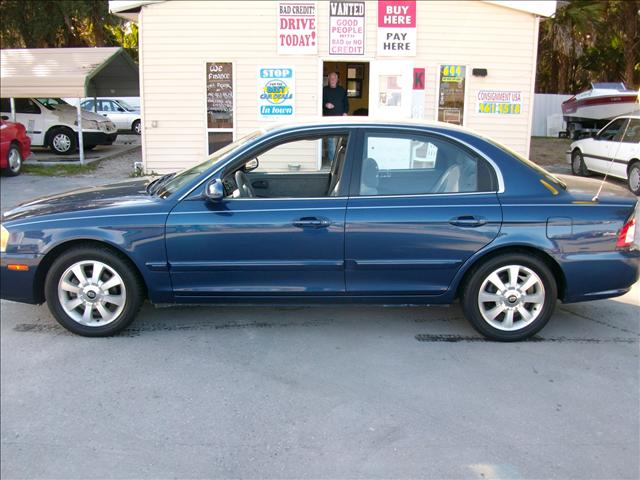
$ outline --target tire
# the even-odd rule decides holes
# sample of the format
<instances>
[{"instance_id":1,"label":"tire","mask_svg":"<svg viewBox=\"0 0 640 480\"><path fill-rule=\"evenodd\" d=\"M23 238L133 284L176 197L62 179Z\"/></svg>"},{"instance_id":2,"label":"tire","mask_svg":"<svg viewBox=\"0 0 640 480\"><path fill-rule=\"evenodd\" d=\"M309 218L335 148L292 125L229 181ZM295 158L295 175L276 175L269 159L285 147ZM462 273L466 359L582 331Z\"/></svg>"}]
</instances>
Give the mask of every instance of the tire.
<instances>
[{"instance_id":1,"label":"tire","mask_svg":"<svg viewBox=\"0 0 640 480\"><path fill-rule=\"evenodd\" d=\"M63 327L76 334L89 337L101 337L114 335L128 326L135 319L144 299L144 286L139 276L122 256L106 248L83 246L65 252L55 260L47 274L45 282L45 294L50 311ZM97 281L92 277L97 266L100 272Z\"/></svg>"},{"instance_id":2,"label":"tire","mask_svg":"<svg viewBox=\"0 0 640 480\"><path fill-rule=\"evenodd\" d=\"M589 171L586 166L583 156L580 150L577 149L572 152L572 160L571 165L572 173L577 176L589 176Z\"/></svg>"},{"instance_id":3,"label":"tire","mask_svg":"<svg viewBox=\"0 0 640 480\"><path fill-rule=\"evenodd\" d=\"M23 162L23 159L19 147L15 144L11 144L8 151L7 156L7 165L6 169L3 169L3 173L7 176L16 176L20 174Z\"/></svg>"},{"instance_id":4,"label":"tire","mask_svg":"<svg viewBox=\"0 0 640 480\"><path fill-rule=\"evenodd\" d=\"M66 128L56 128L51 131L49 135L49 147L56 155L69 155L74 153L77 149L77 142L78 144L77 134L71 130Z\"/></svg>"},{"instance_id":5,"label":"tire","mask_svg":"<svg viewBox=\"0 0 640 480\"><path fill-rule=\"evenodd\" d=\"M132 130L135 134L140 135L141 135L141 121L139 120L135 120L132 125Z\"/></svg>"},{"instance_id":6,"label":"tire","mask_svg":"<svg viewBox=\"0 0 640 480\"><path fill-rule=\"evenodd\" d=\"M489 339L504 342L524 340L534 335L544 327L552 315L557 297L557 287L555 279L549 267L541 260L533 256L519 253L509 253L490 258L474 270L463 288L462 305L466 318L477 331Z\"/></svg>"},{"instance_id":7,"label":"tire","mask_svg":"<svg viewBox=\"0 0 640 480\"><path fill-rule=\"evenodd\" d=\"M627 180L628 186L631 191L636 195L640 195L640 161L635 161L630 167L628 171Z\"/></svg>"}]
</instances>

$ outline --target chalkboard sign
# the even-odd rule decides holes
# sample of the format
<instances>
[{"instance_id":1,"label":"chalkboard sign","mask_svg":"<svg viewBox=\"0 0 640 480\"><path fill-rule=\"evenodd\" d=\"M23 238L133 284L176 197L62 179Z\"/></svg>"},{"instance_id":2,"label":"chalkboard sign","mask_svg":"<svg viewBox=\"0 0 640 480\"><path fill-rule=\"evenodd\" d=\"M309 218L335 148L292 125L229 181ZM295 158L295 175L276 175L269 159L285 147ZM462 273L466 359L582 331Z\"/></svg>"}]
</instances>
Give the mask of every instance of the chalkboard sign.
<instances>
[{"instance_id":1,"label":"chalkboard sign","mask_svg":"<svg viewBox=\"0 0 640 480\"><path fill-rule=\"evenodd\" d=\"M232 63L207 63L207 123L209 129L220 128L233 128L233 78Z\"/></svg>"}]
</instances>

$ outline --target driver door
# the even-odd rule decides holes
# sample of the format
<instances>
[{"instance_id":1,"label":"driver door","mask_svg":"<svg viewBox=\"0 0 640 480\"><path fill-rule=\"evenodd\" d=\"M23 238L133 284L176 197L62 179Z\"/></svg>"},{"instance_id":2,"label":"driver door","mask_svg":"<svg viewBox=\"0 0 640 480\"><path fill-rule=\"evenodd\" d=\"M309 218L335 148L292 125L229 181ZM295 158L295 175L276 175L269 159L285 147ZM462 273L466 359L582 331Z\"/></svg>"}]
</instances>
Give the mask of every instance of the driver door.
<instances>
[{"instance_id":1,"label":"driver door","mask_svg":"<svg viewBox=\"0 0 640 480\"><path fill-rule=\"evenodd\" d=\"M318 171L317 165L323 164L316 156L322 154L315 145L287 144L287 158L280 158L282 139L276 145L260 152L251 152L220 173L227 195L219 201L213 202L202 197L203 186L177 205L168 218L166 229L166 245L175 297L208 298L237 296L312 295L335 295L345 293L344 266L344 232L347 198L338 190L332 195L324 188L321 196L306 196L295 188L289 193L281 190L276 197L244 196L235 181L235 170L258 156L262 170L269 170L269 165L275 166L272 176L277 176L278 166L287 168L282 173L290 183L292 176L299 175L301 182L313 183L326 182L327 172ZM245 173L251 184L264 185L266 175L257 171ZM299 168L295 173L286 167L295 161ZM347 161L348 153L343 156L343 162Z\"/></svg>"}]
</instances>

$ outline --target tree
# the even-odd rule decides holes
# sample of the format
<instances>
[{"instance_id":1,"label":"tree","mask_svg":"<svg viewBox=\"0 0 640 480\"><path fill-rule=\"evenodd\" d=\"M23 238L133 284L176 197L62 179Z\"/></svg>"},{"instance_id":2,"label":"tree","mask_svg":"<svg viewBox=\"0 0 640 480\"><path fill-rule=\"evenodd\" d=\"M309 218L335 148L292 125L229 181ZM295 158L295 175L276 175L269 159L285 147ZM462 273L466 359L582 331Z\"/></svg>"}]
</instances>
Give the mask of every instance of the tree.
<instances>
[{"instance_id":1,"label":"tree","mask_svg":"<svg viewBox=\"0 0 640 480\"><path fill-rule=\"evenodd\" d=\"M130 27L131 23L108 13L108 2L104 0L0 0L0 17L2 21L0 28L0 44L2 48L35 48L101 46L124 46L133 57L137 59L137 28Z\"/></svg>"},{"instance_id":2,"label":"tree","mask_svg":"<svg viewBox=\"0 0 640 480\"><path fill-rule=\"evenodd\" d=\"M537 91L544 93L575 93L588 87L591 81L624 81L628 87L637 87L640 82L640 40L639 36L640 0L618 0L606 1L584 0L559 1L556 13L553 17L542 22L540 28L538 62Z\"/></svg>"}]
</instances>

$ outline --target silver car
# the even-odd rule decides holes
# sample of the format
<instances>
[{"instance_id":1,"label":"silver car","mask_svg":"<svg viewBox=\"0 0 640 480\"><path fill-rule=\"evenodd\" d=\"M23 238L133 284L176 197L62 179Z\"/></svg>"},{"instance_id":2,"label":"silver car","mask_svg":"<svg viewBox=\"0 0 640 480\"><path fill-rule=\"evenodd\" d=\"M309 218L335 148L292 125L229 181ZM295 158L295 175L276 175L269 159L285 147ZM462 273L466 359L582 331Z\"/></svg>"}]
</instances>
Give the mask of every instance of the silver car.
<instances>
[{"instance_id":1,"label":"silver car","mask_svg":"<svg viewBox=\"0 0 640 480\"><path fill-rule=\"evenodd\" d=\"M83 109L96 112L107 117L116 124L118 130L131 131L139 135L141 134L141 117L139 109L135 108L124 101L119 99L112 99L100 98L95 100L91 99L84 100L81 104Z\"/></svg>"}]
</instances>

